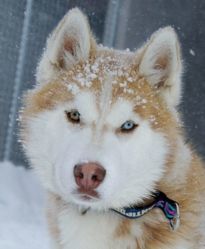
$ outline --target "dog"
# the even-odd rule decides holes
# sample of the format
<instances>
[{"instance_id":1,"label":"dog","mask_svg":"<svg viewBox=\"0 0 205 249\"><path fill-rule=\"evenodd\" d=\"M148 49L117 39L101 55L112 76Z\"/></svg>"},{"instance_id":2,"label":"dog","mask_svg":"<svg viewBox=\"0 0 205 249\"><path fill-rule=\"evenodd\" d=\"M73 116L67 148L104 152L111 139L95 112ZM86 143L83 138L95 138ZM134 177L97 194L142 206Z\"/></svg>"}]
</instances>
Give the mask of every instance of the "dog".
<instances>
[{"instance_id":1,"label":"dog","mask_svg":"<svg viewBox=\"0 0 205 249\"><path fill-rule=\"evenodd\" d=\"M194 249L205 248L203 223L205 202L205 174L203 163L185 139L182 122L178 111L182 90L182 82L181 78L183 70L179 41L173 27L162 28L155 32L147 42L135 52L116 50L98 45L91 31L87 18L77 7L66 14L48 38L46 46L37 68L35 88L25 93L23 108L21 112L21 137L25 153L31 165L47 191L47 217L52 249Z\"/></svg>"}]
</instances>

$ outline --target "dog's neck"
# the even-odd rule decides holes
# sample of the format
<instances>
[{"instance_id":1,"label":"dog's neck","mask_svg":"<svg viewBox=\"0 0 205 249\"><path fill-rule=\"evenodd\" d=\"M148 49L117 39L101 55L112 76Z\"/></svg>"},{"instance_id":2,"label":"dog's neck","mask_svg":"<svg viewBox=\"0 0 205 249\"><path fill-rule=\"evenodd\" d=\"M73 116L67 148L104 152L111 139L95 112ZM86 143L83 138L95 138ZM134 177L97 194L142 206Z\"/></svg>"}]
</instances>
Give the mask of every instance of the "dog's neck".
<instances>
[{"instance_id":1,"label":"dog's neck","mask_svg":"<svg viewBox=\"0 0 205 249\"><path fill-rule=\"evenodd\" d=\"M172 230L177 230L180 224L180 216L179 205L176 201L172 200L166 196L163 192L157 191L159 192L154 193L153 196L153 201L149 204L142 206L133 205L131 206L120 208L112 208L108 211L113 211L119 215L123 216L124 218L131 219L136 219L140 218L146 214L150 211L155 208L157 208L161 209L169 223L170 226ZM90 210L90 208L87 208L80 211L82 215L86 215Z\"/></svg>"}]
</instances>

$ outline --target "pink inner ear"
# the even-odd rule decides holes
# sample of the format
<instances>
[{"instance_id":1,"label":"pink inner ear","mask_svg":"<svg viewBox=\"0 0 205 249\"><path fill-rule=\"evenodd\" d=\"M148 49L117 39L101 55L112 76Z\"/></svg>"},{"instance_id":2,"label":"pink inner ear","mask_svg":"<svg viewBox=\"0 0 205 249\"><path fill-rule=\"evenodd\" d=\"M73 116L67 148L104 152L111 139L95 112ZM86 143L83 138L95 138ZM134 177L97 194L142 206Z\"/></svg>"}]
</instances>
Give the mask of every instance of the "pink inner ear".
<instances>
[{"instance_id":1,"label":"pink inner ear","mask_svg":"<svg viewBox=\"0 0 205 249\"><path fill-rule=\"evenodd\" d=\"M168 59L167 55L162 55L164 56L161 56L158 58L157 59L154 66L154 69L161 70L165 70L168 66Z\"/></svg>"},{"instance_id":2,"label":"pink inner ear","mask_svg":"<svg viewBox=\"0 0 205 249\"><path fill-rule=\"evenodd\" d=\"M60 51L59 58L59 65L61 68L65 68L66 67L64 59L65 52L67 52L73 56L73 58L76 54L76 44L77 42L75 38L71 37L65 37L64 40L63 45Z\"/></svg>"},{"instance_id":3,"label":"pink inner ear","mask_svg":"<svg viewBox=\"0 0 205 249\"><path fill-rule=\"evenodd\" d=\"M70 38L66 38L64 41L64 45L63 46L64 50L68 51L72 56L75 56L75 45L77 41L72 37L68 37Z\"/></svg>"}]
</instances>

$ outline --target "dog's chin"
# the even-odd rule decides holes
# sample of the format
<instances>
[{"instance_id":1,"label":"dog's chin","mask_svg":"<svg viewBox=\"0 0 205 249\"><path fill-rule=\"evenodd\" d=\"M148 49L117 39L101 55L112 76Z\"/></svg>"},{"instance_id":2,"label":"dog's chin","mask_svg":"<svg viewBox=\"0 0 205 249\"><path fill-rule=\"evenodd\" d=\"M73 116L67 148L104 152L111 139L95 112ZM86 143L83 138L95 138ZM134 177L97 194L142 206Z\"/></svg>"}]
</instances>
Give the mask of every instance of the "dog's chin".
<instances>
[{"instance_id":1,"label":"dog's chin","mask_svg":"<svg viewBox=\"0 0 205 249\"><path fill-rule=\"evenodd\" d=\"M137 204L134 202L130 202L122 201L124 202L118 201L114 201L110 202L99 198L98 199L90 197L85 195L86 196L72 196L72 197L69 201L69 202L78 207L79 210L90 210L102 212L105 212L111 209L126 207L131 205L132 204Z\"/></svg>"},{"instance_id":2,"label":"dog's chin","mask_svg":"<svg viewBox=\"0 0 205 249\"><path fill-rule=\"evenodd\" d=\"M72 195L71 201L73 204L78 206L78 208L84 210L89 209L97 211L104 211L109 208L106 208L104 203L102 199L99 197L95 197L85 194L74 194L76 195Z\"/></svg>"},{"instance_id":3,"label":"dog's chin","mask_svg":"<svg viewBox=\"0 0 205 249\"><path fill-rule=\"evenodd\" d=\"M126 195L126 199L124 196L120 198L106 198L96 191L81 191L80 189L76 189L71 192L70 193L65 195L65 193L60 197L69 205L74 205L77 209L82 210L90 210L104 212L113 209L125 207L132 205L142 205L147 199L151 199L149 194L149 198L145 198L148 196L146 195L141 196L143 195L138 196L137 193L135 199L132 198L128 199Z\"/></svg>"},{"instance_id":4,"label":"dog's chin","mask_svg":"<svg viewBox=\"0 0 205 249\"><path fill-rule=\"evenodd\" d=\"M94 190L85 190L77 189L73 191L72 191L67 200L65 200L69 203L71 203L79 207L79 208L88 209L102 210L105 209L105 204L103 199L100 195L100 193Z\"/></svg>"}]
</instances>

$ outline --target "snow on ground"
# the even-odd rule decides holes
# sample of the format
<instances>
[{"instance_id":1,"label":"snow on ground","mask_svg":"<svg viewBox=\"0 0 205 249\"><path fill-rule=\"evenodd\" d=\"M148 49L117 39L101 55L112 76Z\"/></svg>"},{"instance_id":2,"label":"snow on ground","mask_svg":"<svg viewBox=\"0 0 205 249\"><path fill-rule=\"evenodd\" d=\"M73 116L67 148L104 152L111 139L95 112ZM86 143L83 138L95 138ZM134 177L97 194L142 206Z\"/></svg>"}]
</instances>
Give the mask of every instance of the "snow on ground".
<instances>
[{"instance_id":1,"label":"snow on ground","mask_svg":"<svg viewBox=\"0 0 205 249\"><path fill-rule=\"evenodd\" d=\"M22 167L17 167L8 162L0 163L0 249L49 249L48 237L46 227L45 219L44 194L37 180L32 172Z\"/></svg>"}]
</instances>

